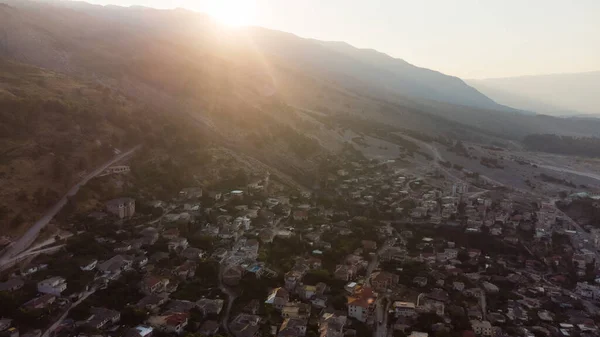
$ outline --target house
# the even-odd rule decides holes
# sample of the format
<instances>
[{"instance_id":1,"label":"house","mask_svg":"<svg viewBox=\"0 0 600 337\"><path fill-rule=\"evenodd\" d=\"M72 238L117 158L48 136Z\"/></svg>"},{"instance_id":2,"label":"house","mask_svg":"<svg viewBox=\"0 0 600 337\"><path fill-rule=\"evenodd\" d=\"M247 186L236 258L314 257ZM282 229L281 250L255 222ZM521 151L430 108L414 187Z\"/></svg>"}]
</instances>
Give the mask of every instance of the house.
<instances>
[{"instance_id":1,"label":"house","mask_svg":"<svg viewBox=\"0 0 600 337\"><path fill-rule=\"evenodd\" d=\"M463 291L465 287L464 283L462 282L455 281L454 283L453 281L453 289L459 291Z\"/></svg>"},{"instance_id":2,"label":"house","mask_svg":"<svg viewBox=\"0 0 600 337\"><path fill-rule=\"evenodd\" d=\"M134 266L138 268L142 268L146 266L148 262L148 258L144 255L140 255L140 256L135 257L133 261Z\"/></svg>"},{"instance_id":3,"label":"house","mask_svg":"<svg viewBox=\"0 0 600 337\"><path fill-rule=\"evenodd\" d=\"M292 271L287 272L284 277L285 279L285 288L289 291L294 291L297 285L301 280L304 275L305 274L301 272L296 270L292 270Z\"/></svg>"},{"instance_id":4,"label":"house","mask_svg":"<svg viewBox=\"0 0 600 337\"><path fill-rule=\"evenodd\" d=\"M94 307L90 309L91 316L87 320L85 324L90 327L96 329L104 329L107 325L116 323L120 320L121 316L120 312L118 311L102 308Z\"/></svg>"},{"instance_id":5,"label":"house","mask_svg":"<svg viewBox=\"0 0 600 337\"><path fill-rule=\"evenodd\" d=\"M188 323L189 313L175 312L177 313L166 313L162 315L158 316L151 316L147 321L150 325L165 332L170 333L181 334L184 330Z\"/></svg>"},{"instance_id":6,"label":"house","mask_svg":"<svg viewBox=\"0 0 600 337\"><path fill-rule=\"evenodd\" d=\"M384 271L377 271L372 273L370 278L370 282L374 289L379 290L385 290L398 283L399 280L399 276L395 274Z\"/></svg>"},{"instance_id":7,"label":"house","mask_svg":"<svg viewBox=\"0 0 600 337\"><path fill-rule=\"evenodd\" d=\"M208 299L204 298L199 300L196 303L196 307L205 315L213 314L218 315L221 311L223 307L224 301L225 300L219 299Z\"/></svg>"},{"instance_id":8,"label":"house","mask_svg":"<svg viewBox=\"0 0 600 337\"><path fill-rule=\"evenodd\" d=\"M413 283L414 283L422 287L426 286L428 281L426 277L422 277L418 276L413 279Z\"/></svg>"},{"instance_id":9,"label":"house","mask_svg":"<svg viewBox=\"0 0 600 337\"><path fill-rule=\"evenodd\" d=\"M304 210L297 210L293 212L293 219L296 221L304 221L308 220L308 212Z\"/></svg>"},{"instance_id":10,"label":"house","mask_svg":"<svg viewBox=\"0 0 600 337\"><path fill-rule=\"evenodd\" d=\"M220 325L217 321L211 320L206 320L202 325L198 331L202 336L212 336L217 334L219 330L220 326Z\"/></svg>"},{"instance_id":11,"label":"house","mask_svg":"<svg viewBox=\"0 0 600 337\"><path fill-rule=\"evenodd\" d=\"M481 251L478 249L469 249L467 252L468 256L471 258L476 258L480 256L481 255Z\"/></svg>"},{"instance_id":12,"label":"house","mask_svg":"<svg viewBox=\"0 0 600 337\"><path fill-rule=\"evenodd\" d=\"M169 251L181 251L185 249L189 246L188 240L185 238L181 237L177 237L172 239L168 242L168 247Z\"/></svg>"},{"instance_id":13,"label":"house","mask_svg":"<svg viewBox=\"0 0 600 337\"><path fill-rule=\"evenodd\" d=\"M356 318L358 320L364 323L370 318L372 314L376 304L376 295L371 288L367 287L362 287L356 291L353 295L348 297L347 299L348 317Z\"/></svg>"},{"instance_id":14,"label":"house","mask_svg":"<svg viewBox=\"0 0 600 337\"><path fill-rule=\"evenodd\" d=\"M37 288L38 292L46 294L50 294L58 296L67 288L67 284L66 280L62 277L52 277L39 282L38 281Z\"/></svg>"},{"instance_id":15,"label":"house","mask_svg":"<svg viewBox=\"0 0 600 337\"><path fill-rule=\"evenodd\" d=\"M31 266L25 270L21 271L21 275L26 276L31 275L39 271L44 270L48 268L48 265L46 264L41 264L37 265Z\"/></svg>"},{"instance_id":16,"label":"house","mask_svg":"<svg viewBox=\"0 0 600 337\"><path fill-rule=\"evenodd\" d=\"M218 248L213 252L214 253L210 256L214 259L220 262L222 262L225 257L227 256L228 252L226 249L222 248Z\"/></svg>"},{"instance_id":17,"label":"house","mask_svg":"<svg viewBox=\"0 0 600 337\"><path fill-rule=\"evenodd\" d=\"M0 292L6 291L8 292L12 292L21 289L24 285L24 281L20 278L11 278L4 282L0 283Z\"/></svg>"},{"instance_id":18,"label":"house","mask_svg":"<svg viewBox=\"0 0 600 337\"><path fill-rule=\"evenodd\" d=\"M492 336L493 332L492 326L490 322L489 321L471 320L471 325L474 333L479 336Z\"/></svg>"},{"instance_id":19,"label":"house","mask_svg":"<svg viewBox=\"0 0 600 337\"><path fill-rule=\"evenodd\" d=\"M43 295L35 298L23 304L22 307L29 310L38 309L42 309L47 307L54 303L56 296L55 296L51 294L45 294Z\"/></svg>"},{"instance_id":20,"label":"house","mask_svg":"<svg viewBox=\"0 0 600 337\"><path fill-rule=\"evenodd\" d=\"M309 300L313 298L317 294L317 290L316 286L310 285L302 285L304 286L300 287L299 294L301 298L305 300Z\"/></svg>"},{"instance_id":21,"label":"house","mask_svg":"<svg viewBox=\"0 0 600 337\"><path fill-rule=\"evenodd\" d=\"M222 277L225 284L232 286L239 284L245 270L244 268L240 266L234 265L235 266L230 266L226 269L225 270Z\"/></svg>"},{"instance_id":22,"label":"house","mask_svg":"<svg viewBox=\"0 0 600 337\"><path fill-rule=\"evenodd\" d=\"M165 291L167 286L169 283L169 279L156 276L152 275L147 275L141 282L140 288L142 292L147 295L156 294L160 293Z\"/></svg>"},{"instance_id":23,"label":"house","mask_svg":"<svg viewBox=\"0 0 600 337\"><path fill-rule=\"evenodd\" d=\"M113 174L125 174L129 172L130 172L130 167L126 165L115 165L109 167L100 174L100 176L103 176Z\"/></svg>"},{"instance_id":24,"label":"house","mask_svg":"<svg viewBox=\"0 0 600 337\"><path fill-rule=\"evenodd\" d=\"M101 271L104 275L110 278L114 278L120 275L120 273L131 268L133 261L131 258L121 255L117 255L102 263L97 265L97 270Z\"/></svg>"},{"instance_id":25,"label":"house","mask_svg":"<svg viewBox=\"0 0 600 337\"><path fill-rule=\"evenodd\" d=\"M322 295L318 295L311 299L311 305L317 308L323 308L327 307L327 300L328 300L327 296Z\"/></svg>"},{"instance_id":26,"label":"house","mask_svg":"<svg viewBox=\"0 0 600 337\"><path fill-rule=\"evenodd\" d=\"M289 292L284 288L279 287L281 288L277 288L273 289L267 298L268 299L264 302L267 304L271 304L274 308L278 310L282 310L284 306L288 303L289 299Z\"/></svg>"},{"instance_id":27,"label":"house","mask_svg":"<svg viewBox=\"0 0 600 337\"><path fill-rule=\"evenodd\" d=\"M83 271L91 271L95 269L97 265L98 261L96 259L92 259L92 260L87 261L80 265L80 269Z\"/></svg>"},{"instance_id":28,"label":"house","mask_svg":"<svg viewBox=\"0 0 600 337\"><path fill-rule=\"evenodd\" d=\"M415 303L411 302L403 302L397 301L393 303L393 309L396 317L411 317L416 315L417 314L416 310L416 306Z\"/></svg>"},{"instance_id":29,"label":"house","mask_svg":"<svg viewBox=\"0 0 600 337\"><path fill-rule=\"evenodd\" d=\"M309 304L298 302L287 302L281 310L282 317L287 318L294 318L309 319L311 311L311 307Z\"/></svg>"},{"instance_id":30,"label":"house","mask_svg":"<svg viewBox=\"0 0 600 337\"><path fill-rule=\"evenodd\" d=\"M202 198L203 194L203 189L198 187L189 187L191 188L186 188L182 189L179 193L179 197L185 199L189 200L190 199L197 199Z\"/></svg>"},{"instance_id":31,"label":"house","mask_svg":"<svg viewBox=\"0 0 600 337\"><path fill-rule=\"evenodd\" d=\"M167 240L173 240L179 237L180 237L180 232L178 228L174 227L172 228L167 229L162 233L162 237L166 239Z\"/></svg>"},{"instance_id":32,"label":"house","mask_svg":"<svg viewBox=\"0 0 600 337\"><path fill-rule=\"evenodd\" d=\"M306 318L302 319L300 318L285 318L279 330L278 337L300 337L306 335L307 323L308 323Z\"/></svg>"},{"instance_id":33,"label":"house","mask_svg":"<svg viewBox=\"0 0 600 337\"><path fill-rule=\"evenodd\" d=\"M155 311L161 306L166 303L167 300L169 299L168 296L153 294L146 296L139 301L137 302L136 307L154 312Z\"/></svg>"},{"instance_id":34,"label":"house","mask_svg":"<svg viewBox=\"0 0 600 337\"><path fill-rule=\"evenodd\" d=\"M434 313L439 316L443 316L445 311L445 306L443 302L434 298L432 298L427 295L422 293L418 296L417 303L417 310L421 313L425 312Z\"/></svg>"},{"instance_id":35,"label":"house","mask_svg":"<svg viewBox=\"0 0 600 337\"><path fill-rule=\"evenodd\" d=\"M181 265L175 268L172 272L172 274L183 279L187 279L195 277L195 273L197 266L196 262L189 260L187 261L186 261Z\"/></svg>"},{"instance_id":36,"label":"house","mask_svg":"<svg viewBox=\"0 0 600 337\"><path fill-rule=\"evenodd\" d=\"M149 326L140 325L126 331L125 337L151 337L154 330L153 328Z\"/></svg>"},{"instance_id":37,"label":"house","mask_svg":"<svg viewBox=\"0 0 600 337\"><path fill-rule=\"evenodd\" d=\"M245 314L238 314L229 325L229 329L232 334L236 337L256 337L260 336L260 326L259 324L261 319L260 316Z\"/></svg>"},{"instance_id":38,"label":"house","mask_svg":"<svg viewBox=\"0 0 600 337\"><path fill-rule=\"evenodd\" d=\"M336 314L331 312L324 312L319 319L318 328L319 326L319 337L344 337L344 328L347 322L347 316L341 315Z\"/></svg>"},{"instance_id":39,"label":"house","mask_svg":"<svg viewBox=\"0 0 600 337\"><path fill-rule=\"evenodd\" d=\"M485 281L482 284L483 287L487 293L495 293L499 292L499 287L489 282Z\"/></svg>"},{"instance_id":40,"label":"house","mask_svg":"<svg viewBox=\"0 0 600 337\"><path fill-rule=\"evenodd\" d=\"M356 273L356 269L352 266L350 266L345 264L341 264L336 266L334 273L334 277L339 280L348 281L354 278L354 277Z\"/></svg>"},{"instance_id":41,"label":"house","mask_svg":"<svg viewBox=\"0 0 600 337\"><path fill-rule=\"evenodd\" d=\"M107 202L106 205L107 212L111 213L122 219L122 218L134 216L135 212L135 199L129 198L117 198L119 199L114 199Z\"/></svg>"}]
</instances>

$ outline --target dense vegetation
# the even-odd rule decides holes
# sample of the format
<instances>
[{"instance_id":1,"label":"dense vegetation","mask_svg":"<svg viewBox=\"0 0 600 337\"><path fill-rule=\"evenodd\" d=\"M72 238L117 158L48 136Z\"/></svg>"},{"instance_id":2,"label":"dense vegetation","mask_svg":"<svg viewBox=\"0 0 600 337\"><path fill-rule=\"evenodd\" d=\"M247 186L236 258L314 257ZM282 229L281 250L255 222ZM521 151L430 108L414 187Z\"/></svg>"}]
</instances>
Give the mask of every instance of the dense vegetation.
<instances>
[{"instance_id":1,"label":"dense vegetation","mask_svg":"<svg viewBox=\"0 0 600 337\"><path fill-rule=\"evenodd\" d=\"M579 137L565 136L550 134L533 134L525 137L523 141L526 146L531 150L570 155L577 155L591 157L600 157L600 138L594 137Z\"/></svg>"}]
</instances>

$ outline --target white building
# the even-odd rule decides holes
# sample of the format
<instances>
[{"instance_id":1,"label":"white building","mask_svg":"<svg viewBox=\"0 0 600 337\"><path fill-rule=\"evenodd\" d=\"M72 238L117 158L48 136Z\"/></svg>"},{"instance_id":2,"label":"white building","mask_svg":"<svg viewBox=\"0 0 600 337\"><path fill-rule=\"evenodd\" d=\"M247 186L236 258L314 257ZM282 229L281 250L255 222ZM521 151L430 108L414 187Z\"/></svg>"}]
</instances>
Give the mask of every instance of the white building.
<instances>
[{"instance_id":1,"label":"white building","mask_svg":"<svg viewBox=\"0 0 600 337\"><path fill-rule=\"evenodd\" d=\"M38 292L58 296L67 288L67 284L65 279L61 277L52 277L39 282L38 281L37 288Z\"/></svg>"},{"instance_id":2,"label":"white building","mask_svg":"<svg viewBox=\"0 0 600 337\"><path fill-rule=\"evenodd\" d=\"M468 192L468 185L464 183L454 183L452 187L452 196L454 197L462 195Z\"/></svg>"},{"instance_id":3,"label":"white building","mask_svg":"<svg viewBox=\"0 0 600 337\"><path fill-rule=\"evenodd\" d=\"M472 328L475 334L481 336L492 336L493 331L491 323L489 321L485 321L473 320L471 322Z\"/></svg>"},{"instance_id":4,"label":"white building","mask_svg":"<svg viewBox=\"0 0 600 337\"><path fill-rule=\"evenodd\" d=\"M114 214L120 218L130 217L135 214L135 199L129 198L120 198L111 200L106 203L106 208L108 212Z\"/></svg>"}]
</instances>

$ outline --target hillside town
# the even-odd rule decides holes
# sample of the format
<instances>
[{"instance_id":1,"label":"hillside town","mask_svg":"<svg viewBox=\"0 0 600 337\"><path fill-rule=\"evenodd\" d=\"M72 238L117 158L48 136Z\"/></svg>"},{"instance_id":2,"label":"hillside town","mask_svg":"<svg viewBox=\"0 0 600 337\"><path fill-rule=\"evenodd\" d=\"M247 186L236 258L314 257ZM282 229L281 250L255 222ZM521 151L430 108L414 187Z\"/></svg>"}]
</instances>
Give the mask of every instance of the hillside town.
<instances>
[{"instance_id":1,"label":"hillside town","mask_svg":"<svg viewBox=\"0 0 600 337\"><path fill-rule=\"evenodd\" d=\"M130 337L185 336L304 336L309 337L376 336L439 336L545 336L600 336L600 276L598 272L600 235L577 226L549 200L535 200L524 194L492 186L475 186L463 179L447 179L438 167L419 172L406 170L393 161L357 160L345 162L323 174L319 187L310 192L290 188L267 172L249 178L247 183L233 190L191 186L164 200L143 200L126 195L104 201L104 207L88 213L72 215L57 235L38 247L38 251L9 269L0 283L0 336L126 336ZM108 170L98 179L129 175L129 167L121 165Z\"/></svg>"}]
</instances>

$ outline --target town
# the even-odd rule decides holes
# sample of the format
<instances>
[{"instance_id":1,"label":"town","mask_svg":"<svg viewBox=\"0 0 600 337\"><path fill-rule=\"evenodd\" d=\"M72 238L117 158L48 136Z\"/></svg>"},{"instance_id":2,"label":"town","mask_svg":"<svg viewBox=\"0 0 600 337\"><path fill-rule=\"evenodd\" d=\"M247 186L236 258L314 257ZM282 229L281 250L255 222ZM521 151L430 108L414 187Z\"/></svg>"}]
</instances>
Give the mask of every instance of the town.
<instances>
[{"instance_id":1,"label":"town","mask_svg":"<svg viewBox=\"0 0 600 337\"><path fill-rule=\"evenodd\" d=\"M580 228L550 200L542 200L514 190L472 182L457 176L449 179L443 166L431 165L420 170L407 170L393 161L357 159L341 162L324 172L318 189L310 192L289 187L267 171L251 176L233 190L191 186L164 200L148 200L126 196L104 201L104 207L89 213L70 216L57 233L27 251L7 271L0 285L0 336L199 336L301 336L312 337L373 336L377 337L476 336L600 336L600 280L598 272L600 233ZM112 166L96 180L129 174L129 165Z\"/></svg>"}]
</instances>

